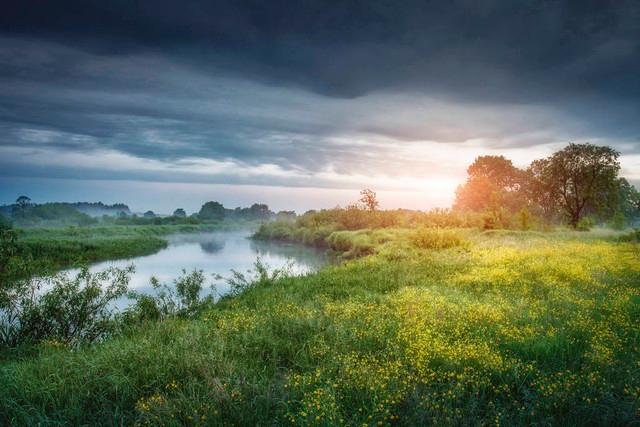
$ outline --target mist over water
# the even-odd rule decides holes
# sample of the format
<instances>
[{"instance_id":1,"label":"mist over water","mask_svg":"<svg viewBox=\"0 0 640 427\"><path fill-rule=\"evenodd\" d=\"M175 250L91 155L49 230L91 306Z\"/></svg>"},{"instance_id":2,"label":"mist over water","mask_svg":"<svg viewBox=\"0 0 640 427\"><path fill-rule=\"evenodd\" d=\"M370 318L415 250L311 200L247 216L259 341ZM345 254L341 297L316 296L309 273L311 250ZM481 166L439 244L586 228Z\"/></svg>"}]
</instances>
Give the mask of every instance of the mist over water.
<instances>
[{"instance_id":1,"label":"mist over water","mask_svg":"<svg viewBox=\"0 0 640 427\"><path fill-rule=\"evenodd\" d=\"M223 295L229 291L229 286L224 280L216 279L216 274L229 278L232 269L244 273L252 268L258 258L271 269L289 267L292 274L303 275L316 270L329 262L329 257L319 250L296 244L266 242L251 240L249 231L242 231L201 233L197 234L178 234L167 236L169 245L155 254L130 259L107 261L94 264L90 267L90 271L100 271L112 266L122 268L132 264L135 266L135 273L130 277L129 288L138 292L153 293L154 291L150 283L152 277L158 278L161 283L170 284L185 271L202 270L207 278L207 283L202 295L213 293L211 285L215 285L216 296ZM120 309L126 308L133 301L123 297L114 304ZM69 274L74 274L78 270L71 270Z\"/></svg>"}]
</instances>

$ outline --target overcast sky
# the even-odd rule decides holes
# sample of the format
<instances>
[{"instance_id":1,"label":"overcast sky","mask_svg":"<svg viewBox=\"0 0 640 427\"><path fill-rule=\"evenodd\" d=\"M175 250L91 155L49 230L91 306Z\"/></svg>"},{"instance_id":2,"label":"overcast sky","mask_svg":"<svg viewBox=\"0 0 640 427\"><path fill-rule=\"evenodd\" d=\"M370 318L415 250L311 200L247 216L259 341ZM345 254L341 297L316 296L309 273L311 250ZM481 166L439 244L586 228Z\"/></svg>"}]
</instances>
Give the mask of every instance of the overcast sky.
<instances>
[{"instance_id":1,"label":"overcast sky","mask_svg":"<svg viewBox=\"0 0 640 427\"><path fill-rule=\"evenodd\" d=\"M81 200L128 203L133 209L169 212L179 206L193 212L204 200L218 200L230 207L260 201L278 209L305 209L343 205L356 199L359 188L370 187L379 192L383 207L427 208L450 205L455 187L464 180L466 168L478 154L504 154L520 167L573 141L611 145L622 153L623 176L640 183L640 1L592 1L377 1L269 1L63 0L52 2L21 0L4 5L0 18L0 203L8 203L24 192L37 202Z\"/></svg>"}]
</instances>

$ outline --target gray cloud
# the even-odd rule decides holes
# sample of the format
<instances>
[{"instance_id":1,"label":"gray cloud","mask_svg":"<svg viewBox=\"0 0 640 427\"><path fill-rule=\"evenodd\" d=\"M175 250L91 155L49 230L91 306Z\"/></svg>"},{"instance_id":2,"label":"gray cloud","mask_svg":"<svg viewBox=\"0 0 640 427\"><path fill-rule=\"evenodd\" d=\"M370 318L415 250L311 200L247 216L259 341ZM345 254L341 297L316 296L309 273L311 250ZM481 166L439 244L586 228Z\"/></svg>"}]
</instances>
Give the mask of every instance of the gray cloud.
<instances>
[{"instance_id":1,"label":"gray cloud","mask_svg":"<svg viewBox=\"0 0 640 427\"><path fill-rule=\"evenodd\" d=\"M640 153L640 5L634 1L433 2L405 1L401 6L391 1L343 2L124 2L66 1L57 5L27 1L13 3L0 17L0 145L4 152L1 174L207 182L225 182L320 186L355 185L373 174L400 178L428 173L459 176L464 169L465 156L435 156L440 143L469 154L484 150L519 150L532 147L532 156L545 152L545 146L575 140L589 140L611 144L631 155ZM87 168L68 153L90 155L119 153L129 159L155 163L153 168L119 167L117 159ZM209 160L235 165L236 170L188 172L188 162ZM354 178L342 184L335 175Z\"/></svg>"}]
</instances>

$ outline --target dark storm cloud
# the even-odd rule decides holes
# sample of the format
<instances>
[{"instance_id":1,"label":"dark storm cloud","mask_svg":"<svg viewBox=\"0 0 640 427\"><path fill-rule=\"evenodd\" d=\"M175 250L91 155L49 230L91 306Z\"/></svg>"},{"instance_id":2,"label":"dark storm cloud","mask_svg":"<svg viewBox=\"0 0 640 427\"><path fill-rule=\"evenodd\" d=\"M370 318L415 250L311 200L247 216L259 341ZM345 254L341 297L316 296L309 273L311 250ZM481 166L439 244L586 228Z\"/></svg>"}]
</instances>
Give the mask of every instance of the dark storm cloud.
<instances>
[{"instance_id":1,"label":"dark storm cloud","mask_svg":"<svg viewBox=\"0 0 640 427\"><path fill-rule=\"evenodd\" d=\"M349 97L388 87L415 88L457 95L497 98L539 98L587 90L624 98L640 96L638 41L640 21L640 3L634 0L522 1L409 1L373 0L351 1L182 1L150 0L133 2L126 0L109 1L73 0L50 2L24 0L5 6L0 21L4 33L56 40L98 53L121 54L150 50L179 55L200 67L216 66L236 73L283 84L296 85L334 96Z\"/></svg>"}]
</instances>

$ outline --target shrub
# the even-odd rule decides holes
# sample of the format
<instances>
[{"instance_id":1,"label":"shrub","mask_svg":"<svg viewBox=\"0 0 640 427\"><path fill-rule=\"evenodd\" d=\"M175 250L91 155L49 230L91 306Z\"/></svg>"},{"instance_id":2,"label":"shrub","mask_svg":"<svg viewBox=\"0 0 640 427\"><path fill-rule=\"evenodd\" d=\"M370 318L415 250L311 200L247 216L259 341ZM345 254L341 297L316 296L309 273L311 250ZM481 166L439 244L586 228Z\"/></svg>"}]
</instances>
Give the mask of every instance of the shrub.
<instances>
[{"instance_id":1,"label":"shrub","mask_svg":"<svg viewBox=\"0 0 640 427\"><path fill-rule=\"evenodd\" d=\"M5 216L1 213L0 214L0 230L12 229L12 224L10 219Z\"/></svg>"},{"instance_id":2,"label":"shrub","mask_svg":"<svg viewBox=\"0 0 640 427\"><path fill-rule=\"evenodd\" d=\"M335 230L352 230L373 229L395 227L413 227L417 226L438 227L472 227L481 226L481 214L469 212L459 212L446 209L433 209L427 212L396 209L398 210L372 211L361 209L356 206L350 206L344 209L339 208L317 211L309 211L297 218L295 224L297 228L308 228L329 227Z\"/></svg>"},{"instance_id":3,"label":"shrub","mask_svg":"<svg viewBox=\"0 0 640 427\"><path fill-rule=\"evenodd\" d=\"M595 221L590 217L584 217L580 219L576 225L576 230L579 231L588 231L595 226Z\"/></svg>"},{"instance_id":4,"label":"shrub","mask_svg":"<svg viewBox=\"0 0 640 427\"><path fill-rule=\"evenodd\" d=\"M3 288L0 300L0 346L13 347L29 342L35 343L45 340L53 340L74 346L93 342L112 333L117 327L116 311L112 306L113 302L126 294L130 275L133 271L133 265L125 269L110 268L98 273L91 273L86 266L72 279L64 272L48 278L37 278L14 282L9 288Z\"/></svg>"},{"instance_id":5,"label":"shrub","mask_svg":"<svg viewBox=\"0 0 640 427\"><path fill-rule=\"evenodd\" d=\"M499 228L495 218L494 215L490 214L485 214L483 217L483 229L486 230L495 230L493 229Z\"/></svg>"},{"instance_id":6,"label":"shrub","mask_svg":"<svg viewBox=\"0 0 640 427\"><path fill-rule=\"evenodd\" d=\"M333 250L339 252L346 252L352 249L354 243L353 234L352 232L344 231L338 231L331 234L328 238L329 247Z\"/></svg>"},{"instance_id":7,"label":"shrub","mask_svg":"<svg viewBox=\"0 0 640 427\"><path fill-rule=\"evenodd\" d=\"M156 277L151 277L151 284L155 292L155 296L131 291L128 296L136 301L134 305L127 310L126 315L128 320L146 321L161 320L174 316L191 317L195 315L205 303L212 301L212 295L201 299L201 294L206 280L202 270L195 270L189 273L182 269L182 275L177 279L173 281L173 286L161 283Z\"/></svg>"},{"instance_id":8,"label":"shrub","mask_svg":"<svg viewBox=\"0 0 640 427\"><path fill-rule=\"evenodd\" d=\"M639 243L640 241L640 229L634 229L633 231L629 233L622 236L620 236L618 240L621 242L626 242Z\"/></svg>"},{"instance_id":9,"label":"shrub","mask_svg":"<svg viewBox=\"0 0 640 427\"><path fill-rule=\"evenodd\" d=\"M610 227L615 230L622 230L625 228L627 221L624 214L621 212L616 212L612 218L611 217Z\"/></svg>"},{"instance_id":10,"label":"shrub","mask_svg":"<svg viewBox=\"0 0 640 427\"><path fill-rule=\"evenodd\" d=\"M325 247L327 244L326 238L335 230L333 226L324 225L304 226L298 226L292 221L275 221L262 224L252 237L259 240L271 240L302 243L306 245L320 247Z\"/></svg>"},{"instance_id":11,"label":"shrub","mask_svg":"<svg viewBox=\"0 0 640 427\"><path fill-rule=\"evenodd\" d=\"M531 214L527 208L523 208L517 213L517 217L520 229L524 231L529 230L531 227L531 221L532 217Z\"/></svg>"},{"instance_id":12,"label":"shrub","mask_svg":"<svg viewBox=\"0 0 640 427\"><path fill-rule=\"evenodd\" d=\"M1 299L3 289L8 286L20 277L25 277L32 260L21 251L17 241L18 237L18 232L6 224L0 226L0 297Z\"/></svg>"},{"instance_id":13,"label":"shrub","mask_svg":"<svg viewBox=\"0 0 640 427\"><path fill-rule=\"evenodd\" d=\"M449 229L429 228L421 228L412 233L409 238L412 244L416 247L423 249L432 249L436 250L468 245L468 241L460 235L458 231Z\"/></svg>"},{"instance_id":14,"label":"shrub","mask_svg":"<svg viewBox=\"0 0 640 427\"><path fill-rule=\"evenodd\" d=\"M340 255L345 258L353 258L368 255L373 253L375 248L375 243L372 234L370 230L362 230L358 231L337 231L328 236L327 241L331 249L342 254Z\"/></svg>"},{"instance_id":15,"label":"shrub","mask_svg":"<svg viewBox=\"0 0 640 427\"><path fill-rule=\"evenodd\" d=\"M291 275L291 269L292 265L288 264L281 268L271 270L267 264L263 263L258 257L254 263L254 270L248 270L244 273L231 269L232 277L225 278L218 276L219 279L224 279L229 286L228 296L234 297L240 295L248 290L256 287L260 287L272 284L281 279Z\"/></svg>"}]
</instances>

